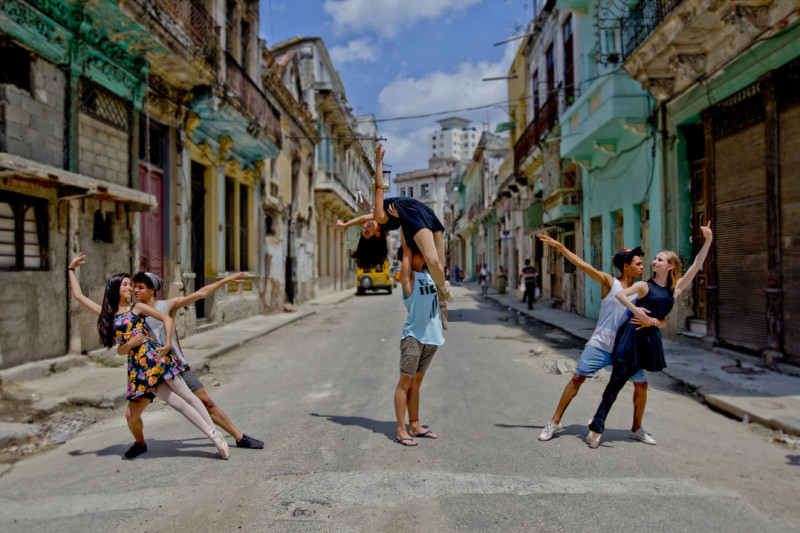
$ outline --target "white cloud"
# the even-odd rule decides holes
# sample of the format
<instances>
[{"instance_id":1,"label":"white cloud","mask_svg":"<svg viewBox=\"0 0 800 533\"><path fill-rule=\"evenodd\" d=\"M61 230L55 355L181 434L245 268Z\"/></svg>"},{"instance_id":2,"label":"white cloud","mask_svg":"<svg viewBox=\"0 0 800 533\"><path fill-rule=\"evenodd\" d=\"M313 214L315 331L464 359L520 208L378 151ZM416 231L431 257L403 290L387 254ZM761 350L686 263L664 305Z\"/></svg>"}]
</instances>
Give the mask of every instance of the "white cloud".
<instances>
[{"instance_id":1,"label":"white cloud","mask_svg":"<svg viewBox=\"0 0 800 533\"><path fill-rule=\"evenodd\" d=\"M507 113L503 111L504 105L490 106L507 100L507 82L501 80L485 82L481 78L506 76L516 51L516 44L506 46L503 58L497 62L461 63L452 72L435 71L418 78L397 78L382 89L378 97L381 119L453 111L452 114L473 120L473 126L482 130L486 121L492 132L497 123L507 120ZM439 128L435 122L450 115L438 114L427 118L383 122L379 123L381 135L386 138L387 162L394 164L393 175L427 167L428 151L428 134ZM475 111L457 111L481 106L489 106Z\"/></svg>"},{"instance_id":2,"label":"white cloud","mask_svg":"<svg viewBox=\"0 0 800 533\"><path fill-rule=\"evenodd\" d=\"M480 0L326 0L324 7L325 12L332 17L332 28L338 34L354 33L358 34L368 31L390 39L396 36L401 30L411 26L421 20L436 18L446 22L460 11L480 2Z\"/></svg>"},{"instance_id":3,"label":"white cloud","mask_svg":"<svg viewBox=\"0 0 800 533\"><path fill-rule=\"evenodd\" d=\"M379 51L376 45L368 38L362 38L348 42L346 46L334 46L328 51L335 65L356 61L373 62L377 60Z\"/></svg>"}]
</instances>

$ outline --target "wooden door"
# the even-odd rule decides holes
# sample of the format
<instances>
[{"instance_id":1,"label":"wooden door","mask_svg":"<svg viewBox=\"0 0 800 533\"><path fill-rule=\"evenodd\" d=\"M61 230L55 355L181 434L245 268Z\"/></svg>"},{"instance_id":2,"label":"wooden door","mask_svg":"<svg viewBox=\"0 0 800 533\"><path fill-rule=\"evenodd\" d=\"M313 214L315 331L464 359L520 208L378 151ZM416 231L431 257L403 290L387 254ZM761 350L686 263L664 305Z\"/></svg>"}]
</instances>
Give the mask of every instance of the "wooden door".
<instances>
[{"instance_id":1,"label":"wooden door","mask_svg":"<svg viewBox=\"0 0 800 533\"><path fill-rule=\"evenodd\" d=\"M164 230L163 211L164 196L163 191L163 172L140 163L139 170L140 189L144 192L154 195L158 205L151 210L140 214L140 259L139 270L156 274L163 279L163 234Z\"/></svg>"},{"instance_id":2,"label":"wooden door","mask_svg":"<svg viewBox=\"0 0 800 533\"><path fill-rule=\"evenodd\" d=\"M692 238L693 258L697 255L702 247L704 241L700 227L706 224L708 219L708 186L707 173L704 160L699 160L690 164L692 204ZM693 289L694 301L693 305L694 317L701 320L707 320L707 305L706 290L708 278L708 271L704 266L697 274L693 282Z\"/></svg>"}]
</instances>

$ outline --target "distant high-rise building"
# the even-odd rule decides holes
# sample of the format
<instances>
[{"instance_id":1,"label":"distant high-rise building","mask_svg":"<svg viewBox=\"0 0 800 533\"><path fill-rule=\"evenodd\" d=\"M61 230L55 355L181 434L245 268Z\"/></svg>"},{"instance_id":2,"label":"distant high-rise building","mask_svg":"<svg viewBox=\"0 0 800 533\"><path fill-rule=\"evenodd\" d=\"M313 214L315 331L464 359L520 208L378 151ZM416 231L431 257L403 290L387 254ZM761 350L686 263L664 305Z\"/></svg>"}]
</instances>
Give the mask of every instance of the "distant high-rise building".
<instances>
[{"instance_id":1,"label":"distant high-rise building","mask_svg":"<svg viewBox=\"0 0 800 533\"><path fill-rule=\"evenodd\" d=\"M480 134L474 127L470 127L471 121L457 117L450 117L437 121L442 129L429 134L429 159L449 158L459 160L470 159L477 145Z\"/></svg>"}]
</instances>

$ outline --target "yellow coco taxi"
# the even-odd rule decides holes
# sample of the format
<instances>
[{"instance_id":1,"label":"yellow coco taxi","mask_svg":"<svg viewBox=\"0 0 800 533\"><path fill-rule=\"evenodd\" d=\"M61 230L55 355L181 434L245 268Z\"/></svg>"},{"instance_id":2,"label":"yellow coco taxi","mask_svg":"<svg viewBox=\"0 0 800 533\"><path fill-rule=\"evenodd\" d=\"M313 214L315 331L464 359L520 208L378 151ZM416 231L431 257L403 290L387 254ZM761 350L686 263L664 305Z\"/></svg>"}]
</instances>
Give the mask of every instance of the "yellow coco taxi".
<instances>
[{"instance_id":1,"label":"yellow coco taxi","mask_svg":"<svg viewBox=\"0 0 800 533\"><path fill-rule=\"evenodd\" d=\"M357 269L357 294L362 295L367 291L384 290L391 294L394 283L389 262L385 261L381 267L376 267L372 269L364 270L360 268Z\"/></svg>"}]
</instances>

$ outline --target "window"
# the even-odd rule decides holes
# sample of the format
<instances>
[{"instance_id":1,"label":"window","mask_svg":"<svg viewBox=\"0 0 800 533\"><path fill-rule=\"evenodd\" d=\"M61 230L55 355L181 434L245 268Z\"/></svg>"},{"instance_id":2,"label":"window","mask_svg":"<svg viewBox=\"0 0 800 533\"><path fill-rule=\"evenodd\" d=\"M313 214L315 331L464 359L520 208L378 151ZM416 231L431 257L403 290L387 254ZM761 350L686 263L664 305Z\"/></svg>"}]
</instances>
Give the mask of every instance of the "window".
<instances>
[{"instance_id":1,"label":"window","mask_svg":"<svg viewBox=\"0 0 800 533\"><path fill-rule=\"evenodd\" d=\"M572 16L570 15L565 22L563 26L564 58L564 73L565 95L568 106L574 98L575 94L574 81L573 37L572 26Z\"/></svg>"},{"instance_id":2,"label":"window","mask_svg":"<svg viewBox=\"0 0 800 533\"><path fill-rule=\"evenodd\" d=\"M79 84L80 101L79 106L81 112L123 132L127 132L129 127L129 107L126 102L114 94L91 81L81 77Z\"/></svg>"},{"instance_id":3,"label":"window","mask_svg":"<svg viewBox=\"0 0 800 533\"><path fill-rule=\"evenodd\" d=\"M408 197L414 197L413 191L413 187L409 187L408 190Z\"/></svg>"},{"instance_id":4,"label":"window","mask_svg":"<svg viewBox=\"0 0 800 533\"><path fill-rule=\"evenodd\" d=\"M239 184L239 229L239 263L235 270L241 271L250 269L249 258L250 260L249 245L249 222L248 224L249 191L247 185Z\"/></svg>"},{"instance_id":5,"label":"window","mask_svg":"<svg viewBox=\"0 0 800 533\"><path fill-rule=\"evenodd\" d=\"M533 97L532 106L534 116L538 113L539 103L539 76L538 71L533 74L532 81L532 93Z\"/></svg>"},{"instance_id":6,"label":"window","mask_svg":"<svg viewBox=\"0 0 800 533\"><path fill-rule=\"evenodd\" d=\"M235 243L236 236L235 231L235 225L236 221L235 216L235 184L232 178L225 178L225 270L232 271L236 269Z\"/></svg>"},{"instance_id":7,"label":"window","mask_svg":"<svg viewBox=\"0 0 800 533\"><path fill-rule=\"evenodd\" d=\"M547 81L548 99L554 90L555 86L555 69L554 51L552 43L547 50L546 55Z\"/></svg>"},{"instance_id":8,"label":"window","mask_svg":"<svg viewBox=\"0 0 800 533\"><path fill-rule=\"evenodd\" d=\"M113 215L110 212L104 215L100 209L96 210L94 215L93 236L94 242L113 243L112 234Z\"/></svg>"},{"instance_id":9,"label":"window","mask_svg":"<svg viewBox=\"0 0 800 533\"><path fill-rule=\"evenodd\" d=\"M400 196L405 197L406 195L406 189L404 188L400 188Z\"/></svg>"},{"instance_id":10,"label":"window","mask_svg":"<svg viewBox=\"0 0 800 533\"><path fill-rule=\"evenodd\" d=\"M574 232L564 234L564 246L570 251L574 253L575 251L575 236ZM574 264L567 260L563 260L563 268L565 274L573 274L576 272L576 268Z\"/></svg>"},{"instance_id":11,"label":"window","mask_svg":"<svg viewBox=\"0 0 800 533\"><path fill-rule=\"evenodd\" d=\"M0 84L11 84L23 90L30 92L31 88L31 53L10 40L4 38L0 40L0 56L4 58L0 65Z\"/></svg>"},{"instance_id":12,"label":"window","mask_svg":"<svg viewBox=\"0 0 800 533\"><path fill-rule=\"evenodd\" d=\"M420 197L424 199L429 198L430 194L430 185L428 184L421 184L420 189Z\"/></svg>"},{"instance_id":13,"label":"window","mask_svg":"<svg viewBox=\"0 0 800 533\"><path fill-rule=\"evenodd\" d=\"M2 191L0 191L0 270L49 270L48 257L48 242L49 244L47 201L43 199Z\"/></svg>"},{"instance_id":14,"label":"window","mask_svg":"<svg viewBox=\"0 0 800 533\"><path fill-rule=\"evenodd\" d=\"M265 231L267 235L273 236L276 234L276 230L272 214L265 214Z\"/></svg>"},{"instance_id":15,"label":"window","mask_svg":"<svg viewBox=\"0 0 800 533\"><path fill-rule=\"evenodd\" d=\"M603 270L602 259L602 221L601 217L593 217L590 222L590 235L591 257L591 262L592 266L599 270Z\"/></svg>"},{"instance_id":16,"label":"window","mask_svg":"<svg viewBox=\"0 0 800 533\"><path fill-rule=\"evenodd\" d=\"M623 212L620 210L611 214L611 219L614 226L611 231L610 246L611 252L615 253L619 250L624 248L623 229Z\"/></svg>"}]
</instances>

